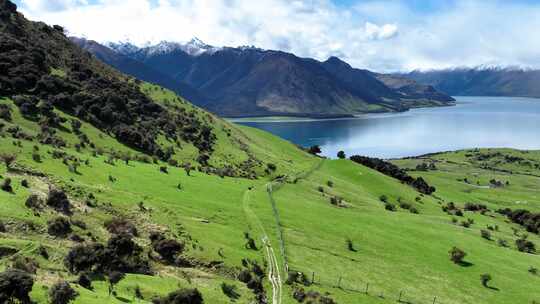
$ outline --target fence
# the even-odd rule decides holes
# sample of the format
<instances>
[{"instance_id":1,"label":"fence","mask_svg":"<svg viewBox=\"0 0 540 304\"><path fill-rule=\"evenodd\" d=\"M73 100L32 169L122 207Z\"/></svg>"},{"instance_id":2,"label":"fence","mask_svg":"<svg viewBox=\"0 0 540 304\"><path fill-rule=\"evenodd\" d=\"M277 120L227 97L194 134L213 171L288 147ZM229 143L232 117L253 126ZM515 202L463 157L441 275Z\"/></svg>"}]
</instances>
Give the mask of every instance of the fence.
<instances>
[{"instance_id":1,"label":"fence","mask_svg":"<svg viewBox=\"0 0 540 304\"><path fill-rule=\"evenodd\" d=\"M369 282L361 280L352 280L342 276L333 278L326 276L320 275L315 272L305 272L307 283L317 286L329 288L337 288L349 292L356 293L360 296L370 296L388 300L397 301L398 303L417 304L444 304L445 302L440 297L427 295L423 296L413 295L405 289L390 290Z\"/></svg>"},{"instance_id":2,"label":"fence","mask_svg":"<svg viewBox=\"0 0 540 304\"><path fill-rule=\"evenodd\" d=\"M280 246L280 250L284 263L284 269L286 274L289 270L288 260L285 246L284 235L278 210L276 202L273 196L273 192L279 190L283 186L286 181L286 177L283 177L267 184L267 191L272 208L276 223L277 230ZM307 171L299 174L293 179L296 181L309 177L310 175L321 167L325 159L323 159Z\"/></svg>"}]
</instances>

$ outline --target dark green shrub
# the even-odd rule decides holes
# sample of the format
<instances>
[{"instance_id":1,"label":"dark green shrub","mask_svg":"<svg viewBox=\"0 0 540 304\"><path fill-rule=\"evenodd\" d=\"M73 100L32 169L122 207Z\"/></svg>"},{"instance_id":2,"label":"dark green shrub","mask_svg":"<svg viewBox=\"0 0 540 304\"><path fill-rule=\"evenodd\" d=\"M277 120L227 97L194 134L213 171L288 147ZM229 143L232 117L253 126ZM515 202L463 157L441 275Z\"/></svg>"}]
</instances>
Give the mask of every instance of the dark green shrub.
<instances>
[{"instance_id":1,"label":"dark green shrub","mask_svg":"<svg viewBox=\"0 0 540 304\"><path fill-rule=\"evenodd\" d=\"M115 218L108 220L104 223L104 227L106 228L108 232L114 235L124 234L128 234L134 236L138 236L138 231L134 224L132 223L128 220L124 218Z\"/></svg>"},{"instance_id":2,"label":"dark green shrub","mask_svg":"<svg viewBox=\"0 0 540 304\"><path fill-rule=\"evenodd\" d=\"M516 245L519 251L522 252L531 253L531 254L536 252L536 249L534 243L524 238L521 238L516 240Z\"/></svg>"},{"instance_id":3,"label":"dark green shrub","mask_svg":"<svg viewBox=\"0 0 540 304\"><path fill-rule=\"evenodd\" d=\"M152 301L155 304L200 304L204 303L202 295L197 289L180 289L170 293L166 296L162 298L156 299Z\"/></svg>"},{"instance_id":4,"label":"dark green shrub","mask_svg":"<svg viewBox=\"0 0 540 304\"><path fill-rule=\"evenodd\" d=\"M11 178L6 178L2 183L0 186L0 190L1 189L6 192L11 193L13 193L13 189L11 185L12 181Z\"/></svg>"},{"instance_id":5,"label":"dark green shrub","mask_svg":"<svg viewBox=\"0 0 540 304\"><path fill-rule=\"evenodd\" d=\"M83 273L81 274L80 274L77 280L77 284L81 285L80 286L89 290L93 290L92 281L90 277L87 273Z\"/></svg>"},{"instance_id":6,"label":"dark green shrub","mask_svg":"<svg viewBox=\"0 0 540 304\"><path fill-rule=\"evenodd\" d=\"M344 151L340 151L337 153L337 157L340 159L345 159L346 157L346 155Z\"/></svg>"},{"instance_id":7,"label":"dark green shrub","mask_svg":"<svg viewBox=\"0 0 540 304\"><path fill-rule=\"evenodd\" d=\"M390 203L386 203L385 206L385 210L387 210L393 212L397 211L396 206Z\"/></svg>"},{"instance_id":8,"label":"dark green shrub","mask_svg":"<svg viewBox=\"0 0 540 304\"><path fill-rule=\"evenodd\" d=\"M54 219L49 221L48 222L48 233L53 236L65 238L66 236L72 232L72 230L70 222L67 218L63 217L58 217Z\"/></svg>"},{"instance_id":9,"label":"dark green shrub","mask_svg":"<svg viewBox=\"0 0 540 304\"><path fill-rule=\"evenodd\" d=\"M32 289L34 282L34 280L31 275L25 272L20 270L13 269L0 273L0 303L11 303L17 300L23 303L31 303L29 295Z\"/></svg>"},{"instance_id":10,"label":"dark green shrub","mask_svg":"<svg viewBox=\"0 0 540 304\"><path fill-rule=\"evenodd\" d=\"M25 206L30 209L34 210L38 210L38 211L42 210L44 206L43 202L40 197L34 194L33 194L29 196L25 202Z\"/></svg>"},{"instance_id":11,"label":"dark green shrub","mask_svg":"<svg viewBox=\"0 0 540 304\"><path fill-rule=\"evenodd\" d=\"M233 301L238 299L240 296L240 295L237 291L237 289L235 285L225 283L224 281L221 285L222 292Z\"/></svg>"},{"instance_id":12,"label":"dark green shrub","mask_svg":"<svg viewBox=\"0 0 540 304\"><path fill-rule=\"evenodd\" d=\"M58 212L63 213L67 215L71 215L72 213L71 209L72 207L70 202L66 195L62 190L52 189L49 193L46 202L47 205L52 208Z\"/></svg>"},{"instance_id":13,"label":"dark green shrub","mask_svg":"<svg viewBox=\"0 0 540 304\"><path fill-rule=\"evenodd\" d=\"M449 251L450 259L450 260L456 264L462 264L464 259L466 255L466 253L462 250L456 247L454 247Z\"/></svg>"},{"instance_id":14,"label":"dark green shrub","mask_svg":"<svg viewBox=\"0 0 540 304\"><path fill-rule=\"evenodd\" d=\"M55 284L49 289L49 297L51 304L67 304L74 300L79 294L71 287L69 283L63 281Z\"/></svg>"},{"instance_id":15,"label":"dark green shrub","mask_svg":"<svg viewBox=\"0 0 540 304\"><path fill-rule=\"evenodd\" d=\"M481 229L483 230L479 231L481 232L481 237L488 240L491 240L491 235L490 231L486 230Z\"/></svg>"}]
</instances>

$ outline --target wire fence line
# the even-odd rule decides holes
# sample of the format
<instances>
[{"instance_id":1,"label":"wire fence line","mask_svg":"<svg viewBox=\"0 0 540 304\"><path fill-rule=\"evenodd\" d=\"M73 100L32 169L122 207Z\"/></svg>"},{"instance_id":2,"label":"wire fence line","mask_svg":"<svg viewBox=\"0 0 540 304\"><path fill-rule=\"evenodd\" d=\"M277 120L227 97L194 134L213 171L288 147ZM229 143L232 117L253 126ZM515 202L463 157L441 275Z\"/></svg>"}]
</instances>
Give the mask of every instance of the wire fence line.
<instances>
[{"instance_id":1,"label":"wire fence line","mask_svg":"<svg viewBox=\"0 0 540 304\"><path fill-rule=\"evenodd\" d=\"M342 276L334 277L319 274L312 271L304 272L304 284L330 288L337 288L344 291L356 293L360 295L375 297L388 300L397 301L398 303L415 304L442 304L447 303L441 297L432 295L419 296L415 294L411 294L407 289L402 289L390 290L367 281L357 279L353 280ZM291 267L292 269L296 267Z\"/></svg>"},{"instance_id":2,"label":"wire fence line","mask_svg":"<svg viewBox=\"0 0 540 304\"><path fill-rule=\"evenodd\" d=\"M277 207L277 204L273 196L273 192L280 190L284 186L287 181L287 177L285 176L273 181L267 184L267 191L271 205L273 210L273 214L276 222L278 237L280 245L280 250L283 260L285 273L288 273L289 269L288 259L285 244L283 228ZM294 183L300 180L308 177L314 172L318 170L323 165L324 159L316 163L313 167L306 171L299 174L294 177Z\"/></svg>"}]
</instances>

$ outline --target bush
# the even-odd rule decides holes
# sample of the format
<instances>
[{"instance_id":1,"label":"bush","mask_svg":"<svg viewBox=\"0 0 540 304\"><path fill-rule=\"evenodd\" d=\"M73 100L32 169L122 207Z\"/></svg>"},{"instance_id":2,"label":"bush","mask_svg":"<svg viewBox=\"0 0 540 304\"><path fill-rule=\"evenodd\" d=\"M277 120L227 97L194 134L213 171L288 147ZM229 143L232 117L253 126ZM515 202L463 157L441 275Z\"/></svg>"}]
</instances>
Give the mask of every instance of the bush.
<instances>
[{"instance_id":1,"label":"bush","mask_svg":"<svg viewBox=\"0 0 540 304\"><path fill-rule=\"evenodd\" d=\"M12 180L10 179L12 178L6 178L0 186L0 190L1 189L6 192L11 193L13 193L13 189L11 185Z\"/></svg>"},{"instance_id":2,"label":"bush","mask_svg":"<svg viewBox=\"0 0 540 304\"><path fill-rule=\"evenodd\" d=\"M490 282L492 279L491 275L486 273L487 274L483 274L480 276L481 282L484 287L488 287L489 280Z\"/></svg>"},{"instance_id":3,"label":"bush","mask_svg":"<svg viewBox=\"0 0 540 304\"><path fill-rule=\"evenodd\" d=\"M237 277L240 282L247 283L250 281L251 281L252 277L250 271L246 269L243 269L238 275L238 277Z\"/></svg>"},{"instance_id":4,"label":"bush","mask_svg":"<svg viewBox=\"0 0 540 304\"><path fill-rule=\"evenodd\" d=\"M379 198L380 201L384 203L387 203L388 201L388 197L385 195L381 195Z\"/></svg>"},{"instance_id":5,"label":"bush","mask_svg":"<svg viewBox=\"0 0 540 304\"><path fill-rule=\"evenodd\" d=\"M462 264L464 259L466 255L466 253L462 250L456 247L453 247L449 252L450 256L450 260L456 264Z\"/></svg>"},{"instance_id":6,"label":"bush","mask_svg":"<svg viewBox=\"0 0 540 304\"><path fill-rule=\"evenodd\" d=\"M92 281L90 277L87 273L83 273L81 274L80 274L77 280L77 284L84 288L88 289L89 290L93 290Z\"/></svg>"},{"instance_id":7,"label":"bush","mask_svg":"<svg viewBox=\"0 0 540 304\"><path fill-rule=\"evenodd\" d=\"M340 159L345 159L346 157L346 155L344 151L340 151L337 153L337 157Z\"/></svg>"},{"instance_id":8,"label":"bush","mask_svg":"<svg viewBox=\"0 0 540 304\"><path fill-rule=\"evenodd\" d=\"M33 278L28 273L18 270L12 269L14 270L8 270L0 274L0 303L9 303L15 300L17 300L23 303L31 303L29 295L32 289L34 282Z\"/></svg>"},{"instance_id":9,"label":"bush","mask_svg":"<svg viewBox=\"0 0 540 304\"><path fill-rule=\"evenodd\" d=\"M39 264L33 258L21 256L16 256L12 263L12 267L13 269L17 269L31 274L36 274L38 269L39 269Z\"/></svg>"},{"instance_id":10,"label":"bush","mask_svg":"<svg viewBox=\"0 0 540 304\"><path fill-rule=\"evenodd\" d=\"M504 247L509 247L508 242L506 240L502 239L498 239L498 242L497 242L499 246Z\"/></svg>"},{"instance_id":11,"label":"bush","mask_svg":"<svg viewBox=\"0 0 540 304\"><path fill-rule=\"evenodd\" d=\"M12 154L2 153L4 154L0 154L0 160L5 164L7 171L10 171L11 169L11 165L15 162L16 158L16 155Z\"/></svg>"},{"instance_id":12,"label":"bush","mask_svg":"<svg viewBox=\"0 0 540 304\"><path fill-rule=\"evenodd\" d=\"M342 201L342 198L337 196L334 196L330 198L330 203L333 205L337 206L341 205Z\"/></svg>"},{"instance_id":13,"label":"bush","mask_svg":"<svg viewBox=\"0 0 540 304\"><path fill-rule=\"evenodd\" d=\"M233 301L239 298L240 296L240 295L237 291L237 289L235 285L225 283L224 281L221 285L222 292Z\"/></svg>"},{"instance_id":14,"label":"bush","mask_svg":"<svg viewBox=\"0 0 540 304\"><path fill-rule=\"evenodd\" d=\"M491 235L490 231L486 230L481 229L483 230L479 231L481 232L481 237L488 240L491 240Z\"/></svg>"},{"instance_id":15,"label":"bush","mask_svg":"<svg viewBox=\"0 0 540 304\"><path fill-rule=\"evenodd\" d=\"M72 214L71 208L72 208L71 204L67 196L62 190L52 189L49 193L47 199L46 204L58 212L68 215Z\"/></svg>"},{"instance_id":16,"label":"bush","mask_svg":"<svg viewBox=\"0 0 540 304\"><path fill-rule=\"evenodd\" d=\"M48 222L48 233L53 236L60 237L64 238L65 237L72 232L71 224L70 223L68 219L64 217L58 217L54 219L49 221Z\"/></svg>"},{"instance_id":17,"label":"bush","mask_svg":"<svg viewBox=\"0 0 540 304\"><path fill-rule=\"evenodd\" d=\"M534 243L526 239L522 238L516 240L516 245L519 251L522 252L530 253L532 254L536 252L536 249Z\"/></svg>"},{"instance_id":18,"label":"bush","mask_svg":"<svg viewBox=\"0 0 540 304\"><path fill-rule=\"evenodd\" d=\"M333 182L329 180L328 182L327 180L327 186L331 188L335 185L334 184Z\"/></svg>"},{"instance_id":19,"label":"bush","mask_svg":"<svg viewBox=\"0 0 540 304\"><path fill-rule=\"evenodd\" d=\"M404 202L400 202L399 204L400 208L404 209L409 210L413 207L412 206L410 203Z\"/></svg>"},{"instance_id":20,"label":"bush","mask_svg":"<svg viewBox=\"0 0 540 304\"><path fill-rule=\"evenodd\" d=\"M165 297L153 300L152 302L155 304L200 304L204 303L202 295L196 288L194 289L180 289L176 291L170 293Z\"/></svg>"},{"instance_id":21,"label":"bush","mask_svg":"<svg viewBox=\"0 0 540 304\"><path fill-rule=\"evenodd\" d=\"M134 236L138 236L138 231L135 226L134 224L133 224L128 220L124 218L114 218L105 222L104 225L108 232L115 235L124 234L128 234Z\"/></svg>"},{"instance_id":22,"label":"bush","mask_svg":"<svg viewBox=\"0 0 540 304\"><path fill-rule=\"evenodd\" d=\"M47 250L44 246L40 246L39 248L38 246L37 252L40 256L47 260L49 259L49 254Z\"/></svg>"},{"instance_id":23,"label":"bush","mask_svg":"<svg viewBox=\"0 0 540 304\"><path fill-rule=\"evenodd\" d=\"M530 266L528 270L528 272L534 275L537 275L538 273L538 269L532 266Z\"/></svg>"},{"instance_id":24,"label":"bush","mask_svg":"<svg viewBox=\"0 0 540 304\"><path fill-rule=\"evenodd\" d=\"M170 263L173 263L177 255L182 253L185 247L185 244L172 239L167 239L162 236L157 239L152 240L152 248L158 253L159 253L162 258Z\"/></svg>"},{"instance_id":25,"label":"bush","mask_svg":"<svg viewBox=\"0 0 540 304\"><path fill-rule=\"evenodd\" d=\"M29 184L27 180L25 179L24 178L21 182L21 186L25 188L29 188Z\"/></svg>"},{"instance_id":26,"label":"bush","mask_svg":"<svg viewBox=\"0 0 540 304\"><path fill-rule=\"evenodd\" d=\"M74 300L79 294L71 287L69 283L63 281L57 283L50 288L49 292L49 296L51 304L67 304Z\"/></svg>"},{"instance_id":27,"label":"bush","mask_svg":"<svg viewBox=\"0 0 540 304\"><path fill-rule=\"evenodd\" d=\"M385 206L385 210L392 211L390 212L395 212L397 210L395 205L394 205L390 203L386 203Z\"/></svg>"},{"instance_id":28,"label":"bush","mask_svg":"<svg viewBox=\"0 0 540 304\"><path fill-rule=\"evenodd\" d=\"M38 210L38 211L43 209L43 202L40 197L32 193L27 199L25 203L25 206L30 209L34 210Z\"/></svg>"},{"instance_id":29,"label":"bush","mask_svg":"<svg viewBox=\"0 0 540 304\"><path fill-rule=\"evenodd\" d=\"M410 213L415 214L419 214L418 208L417 210L415 207L412 207L409 209Z\"/></svg>"}]
</instances>

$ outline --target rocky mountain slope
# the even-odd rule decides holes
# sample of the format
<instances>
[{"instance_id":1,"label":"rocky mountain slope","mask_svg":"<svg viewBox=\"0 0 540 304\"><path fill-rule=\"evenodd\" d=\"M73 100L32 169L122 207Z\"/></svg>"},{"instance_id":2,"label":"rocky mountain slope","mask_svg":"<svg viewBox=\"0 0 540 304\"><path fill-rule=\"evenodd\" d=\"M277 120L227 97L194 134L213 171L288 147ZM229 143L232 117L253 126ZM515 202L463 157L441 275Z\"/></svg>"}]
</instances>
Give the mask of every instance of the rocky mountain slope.
<instances>
[{"instance_id":1,"label":"rocky mountain slope","mask_svg":"<svg viewBox=\"0 0 540 304\"><path fill-rule=\"evenodd\" d=\"M207 45L198 40L193 40L186 44L163 42L156 45L142 48L129 44L109 44L110 50L87 47L84 41L76 40L99 58L129 74L131 70L116 63L100 53L112 51L137 61L197 91L202 98L194 98L195 103L218 114L227 116L288 115L328 117L370 112L403 111L411 107L447 104L452 104L453 99L443 94L428 94L410 85L407 93L388 87L369 71L355 69L335 57L323 62L299 57L284 52L258 49L252 47L230 48L218 48ZM141 79L152 81L148 77L138 74Z\"/></svg>"},{"instance_id":2,"label":"rocky mountain slope","mask_svg":"<svg viewBox=\"0 0 540 304\"><path fill-rule=\"evenodd\" d=\"M445 70L423 71L416 71L406 74L400 75L426 85L430 85L434 87L438 90L447 94L457 96L510 96L533 97L540 97L540 71L536 70L529 70L517 68L498 68L461 68Z\"/></svg>"}]
</instances>

